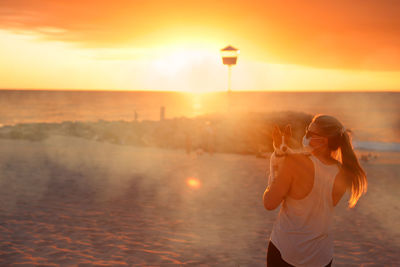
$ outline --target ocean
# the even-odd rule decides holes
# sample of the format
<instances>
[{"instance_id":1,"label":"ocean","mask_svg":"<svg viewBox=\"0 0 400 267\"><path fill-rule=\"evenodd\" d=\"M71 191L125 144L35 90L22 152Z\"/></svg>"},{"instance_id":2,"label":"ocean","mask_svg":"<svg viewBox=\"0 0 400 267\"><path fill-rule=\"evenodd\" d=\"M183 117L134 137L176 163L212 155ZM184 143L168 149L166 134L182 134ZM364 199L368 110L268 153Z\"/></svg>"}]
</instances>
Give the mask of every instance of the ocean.
<instances>
[{"instance_id":1,"label":"ocean","mask_svg":"<svg viewBox=\"0 0 400 267\"><path fill-rule=\"evenodd\" d=\"M191 118L201 115L214 113L257 112L264 113L286 111L294 111L312 114L329 114L338 118L345 126L353 131L355 143L359 148L393 150L400 151L400 93L394 92L233 92L229 93L225 92L197 94L174 92L116 91L87 91L15 90L0 90L0 125L12 125L23 123L76 121L133 121L136 113L139 121L148 120L160 120L160 108L164 107L166 119L178 117L187 117Z\"/></svg>"}]
</instances>

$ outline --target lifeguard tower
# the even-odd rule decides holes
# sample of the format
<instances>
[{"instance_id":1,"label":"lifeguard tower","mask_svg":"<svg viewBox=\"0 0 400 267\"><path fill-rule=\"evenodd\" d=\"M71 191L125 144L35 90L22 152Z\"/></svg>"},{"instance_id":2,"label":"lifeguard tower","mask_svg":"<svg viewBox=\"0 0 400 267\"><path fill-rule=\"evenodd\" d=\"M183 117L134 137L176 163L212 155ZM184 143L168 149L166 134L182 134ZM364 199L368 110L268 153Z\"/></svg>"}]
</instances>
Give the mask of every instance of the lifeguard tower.
<instances>
[{"instance_id":1,"label":"lifeguard tower","mask_svg":"<svg viewBox=\"0 0 400 267\"><path fill-rule=\"evenodd\" d=\"M234 48L234 47L230 45L226 47L222 49L221 48L221 52L222 60L223 64L228 66L228 92L232 91L231 90L231 67L237 63L237 58L240 51L236 48Z\"/></svg>"}]
</instances>

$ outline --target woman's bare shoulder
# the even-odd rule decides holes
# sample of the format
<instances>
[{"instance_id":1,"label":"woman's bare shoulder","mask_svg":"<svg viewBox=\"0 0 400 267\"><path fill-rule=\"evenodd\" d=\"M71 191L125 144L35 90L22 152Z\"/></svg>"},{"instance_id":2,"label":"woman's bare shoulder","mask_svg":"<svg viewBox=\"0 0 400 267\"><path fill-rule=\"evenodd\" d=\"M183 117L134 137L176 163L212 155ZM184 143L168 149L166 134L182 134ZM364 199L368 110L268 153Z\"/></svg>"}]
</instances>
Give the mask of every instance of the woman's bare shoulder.
<instances>
[{"instance_id":1,"label":"woman's bare shoulder","mask_svg":"<svg viewBox=\"0 0 400 267\"><path fill-rule=\"evenodd\" d=\"M303 154L290 154L287 156L287 160L291 165L295 166L298 165L308 164L312 163L312 161L309 155Z\"/></svg>"},{"instance_id":2,"label":"woman's bare shoulder","mask_svg":"<svg viewBox=\"0 0 400 267\"><path fill-rule=\"evenodd\" d=\"M313 164L311 159L310 156L302 154L291 154L287 156L285 160L285 165L292 170L297 173L302 171L303 170L309 170L313 169Z\"/></svg>"}]
</instances>

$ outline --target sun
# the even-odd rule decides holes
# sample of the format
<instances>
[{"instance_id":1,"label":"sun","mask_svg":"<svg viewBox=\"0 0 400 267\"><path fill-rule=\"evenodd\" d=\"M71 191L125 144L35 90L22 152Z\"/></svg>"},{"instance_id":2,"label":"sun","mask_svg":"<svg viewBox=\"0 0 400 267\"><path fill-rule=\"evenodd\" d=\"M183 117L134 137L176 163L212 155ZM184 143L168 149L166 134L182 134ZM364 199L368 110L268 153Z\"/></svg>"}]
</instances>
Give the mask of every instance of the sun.
<instances>
[{"instance_id":1,"label":"sun","mask_svg":"<svg viewBox=\"0 0 400 267\"><path fill-rule=\"evenodd\" d=\"M166 55L156 60L155 59L154 65L155 69L162 74L168 76L175 76L179 74L183 69L189 66L193 58L193 52L187 51L177 51Z\"/></svg>"},{"instance_id":2,"label":"sun","mask_svg":"<svg viewBox=\"0 0 400 267\"><path fill-rule=\"evenodd\" d=\"M198 93L206 91L214 91L217 86L215 83L210 83L211 77L214 77L221 67L222 63L220 63L219 52L217 49L212 50L208 49L194 48L177 48L169 50L164 48L164 53L158 53L157 57L153 57L153 63L151 66L152 78L158 80L158 83L163 83L163 87L170 87L170 90L192 93Z\"/></svg>"}]
</instances>

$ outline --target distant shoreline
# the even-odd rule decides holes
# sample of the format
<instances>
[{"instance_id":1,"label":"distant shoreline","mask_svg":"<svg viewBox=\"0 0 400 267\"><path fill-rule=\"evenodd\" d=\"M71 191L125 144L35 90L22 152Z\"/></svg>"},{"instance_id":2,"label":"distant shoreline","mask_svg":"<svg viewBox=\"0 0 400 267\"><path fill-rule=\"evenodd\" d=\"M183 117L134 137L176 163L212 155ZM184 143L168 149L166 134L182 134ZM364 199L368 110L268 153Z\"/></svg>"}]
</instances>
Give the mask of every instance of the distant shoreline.
<instances>
[{"instance_id":1,"label":"distant shoreline","mask_svg":"<svg viewBox=\"0 0 400 267\"><path fill-rule=\"evenodd\" d=\"M199 92L177 91L149 90L141 90L119 89L70 89L66 88L60 89L47 89L25 88L18 89L10 88L0 88L0 91L28 91L51 92L100 92L123 93L131 92L134 93L174 93L195 94L199 93L200 94L228 93L228 92L223 90L219 91L209 92ZM400 89L398 90L385 90L377 89L375 90L248 90L236 90L229 92L229 93L400 93Z\"/></svg>"},{"instance_id":2,"label":"distant shoreline","mask_svg":"<svg viewBox=\"0 0 400 267\"><path fill-rule=\"evenodd\" d=\"M200 151L207 152L211 149L214 153L229 153L258 155L273 151L271 137L272 127L276 124L282 127L288 124L292 124L293 135L299 145L304 134L304 130L314 115L300 112L288 111L284 112L263 113L223 114L211 114L199 116L192 118L183 117L161 120L149 120L135 121L117 120L109 121L105 120L89 121L38 122L28 123L19 123L12 125L0 125L0 139L15 139L35 141L40 141L46 139L52 135L58 135L80 137L85 139L122 145L145 146L178 149L185 149L191 152ZM400 143L359 140L354 140L353 144L356 149L371 151L387 151L400 152Z\"/></svg>"},{"instance_id":3,"label":"distant shoreline","mask_svg":"<svg viewBox=\"0 0 400 267\"><path fill-rule=\"evenodd\" d=\"M200 149L204 151L236 153L241 154L258 154L273 151L271 133L274 125L276 124L283 128L286 124L291 124L294 138L300 143L306 126L310 123L313 115L300 112L286 111L288 112L262 113L253 113L211 114L199 116L193 118L181 117L157 121L153 120L133 121L107 121L103 120L93 121L69 121L49 123L23 123L12 125L7 125L0 128L0 138L9 139L19 139L35 141L41 141L54 134L59 135L81 137L86 139L123 145L144 146L152 146L164 148L180 148L195 151Z\"/></svg>"}]
</instances>

